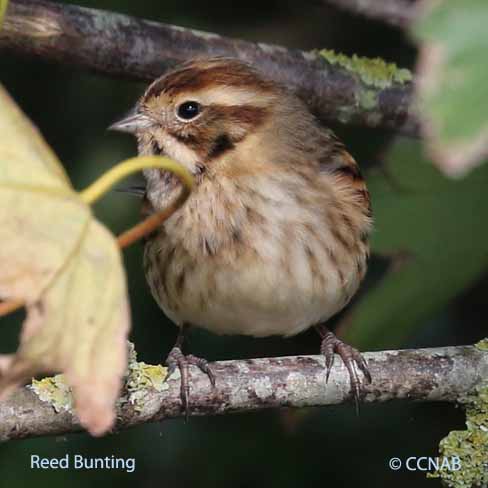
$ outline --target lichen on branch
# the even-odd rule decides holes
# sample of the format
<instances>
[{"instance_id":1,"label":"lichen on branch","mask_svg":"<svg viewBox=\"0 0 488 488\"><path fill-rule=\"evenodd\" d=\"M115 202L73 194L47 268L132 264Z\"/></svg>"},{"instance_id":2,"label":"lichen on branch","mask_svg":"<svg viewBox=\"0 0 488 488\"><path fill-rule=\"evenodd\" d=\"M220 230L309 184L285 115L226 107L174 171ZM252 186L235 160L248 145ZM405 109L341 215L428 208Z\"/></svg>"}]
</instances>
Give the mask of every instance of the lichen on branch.
<instances>
[{"instance_id":1,"label":"lichen on branch","mask_svg":"<svg viewBox=\"0 0 488 488\"><path fill-rule=\"evenodd\" d=\"M380 58L371 58L361 57L356 55L348 56L330 49L323 49L318 52L322 56L331 64L341 66L354 75L356 75L367 85L378 88L387 88L397 83L401 85L413 81L413 74L407 68L400 68L394 63L389 63Z\"/></svg>"},{"instance_id":2,"label":"lichen on branch","mask_svg":"<svg viewBox=\"0 0 488 488\"><path fill-rule=\"evenodd\" d=\"M460 398L459 402L466 411L466 430L458 431L452 431L440 442L439 449L441 456L448 459L459 458L460 469L440 469L428 476L434 478L441 478L447 487L454 488L477 486L488 486L488 380L476 387L475 392Z\"/></svg>"},{"instance_id":3,"label":"lichen on branch","mask_svg":"<svg viewBox=\"0 0 488 488\"><path fill-rule=\"evenodd\" d=\"M209 415L258 410L267 408L321 406L351 402L349 374L343 364L337 359L327 383L323 356L298 356L216 362L211 364L217 380L213 390L207 376L194 367L190 368L191 384L190 415ZM363 402L383 402L393 400L428 401L447 401L455 403L460 399L475 394L478 388L488 376L488 353L474 346L460 346L429 349L385 351L364 354L373 378L373 383L364 385ZM43 388L37 387L37 394L43 389L42 400L30 389L20 389L0 405L0 440L67 433L80 430L80 424L69 408L70 401L63 383L57 378L44 380ZM133 352L129 352L129 366L125 376L123 392L117 404L115 429L121 429L149 422L184 416L180 395L180 377L177 371L166 380L166 369L158 365L148 365L137 361ZM53 406L53 399L56 403L58 412Z\"/></svg>"}]
</instances>

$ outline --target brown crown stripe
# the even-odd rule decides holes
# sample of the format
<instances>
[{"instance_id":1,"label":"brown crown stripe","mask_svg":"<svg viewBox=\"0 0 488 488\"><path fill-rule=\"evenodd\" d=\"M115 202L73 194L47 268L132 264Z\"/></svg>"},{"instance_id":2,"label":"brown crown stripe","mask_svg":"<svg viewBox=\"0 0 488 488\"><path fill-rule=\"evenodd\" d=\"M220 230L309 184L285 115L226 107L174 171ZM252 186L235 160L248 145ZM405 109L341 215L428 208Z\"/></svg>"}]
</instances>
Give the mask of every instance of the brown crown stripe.
<instances>
[{"instance_id":1,"label":"brown crown stripe","mask_svg":"<svg viewBox=\"0 0 488 488\"><path fill-rule=\"evenodd\" d=\"M274 86L271 82L264 80L249 66L235 60L227 59L220 59L202 63L192 63L168 74L163 78L151 85L145 95L146 99L153 96L158 96L163 92L168 95L172 96L189 91L196 91L217 85L221 85L241 87L244 86L254 90L256 88L261 90L270 91L274 90Z\"/></svg>"}]
</instances>

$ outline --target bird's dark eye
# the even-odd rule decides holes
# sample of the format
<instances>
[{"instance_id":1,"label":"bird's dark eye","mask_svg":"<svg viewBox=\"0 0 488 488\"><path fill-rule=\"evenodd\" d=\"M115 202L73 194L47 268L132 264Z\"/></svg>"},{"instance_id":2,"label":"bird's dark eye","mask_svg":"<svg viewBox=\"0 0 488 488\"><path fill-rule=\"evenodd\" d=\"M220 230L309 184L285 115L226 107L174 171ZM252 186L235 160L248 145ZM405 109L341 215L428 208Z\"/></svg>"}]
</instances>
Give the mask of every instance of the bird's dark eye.
<instances>
[{"instance_id":1,"label":"bird's dark eye","mask_svg":"<svg viewBox=\"0 0 488 488\"><path fill-rule=\"evenodd\" d=\"M177 112L179 118L186 120L190 120L196 117L200 112L200 108L201 108L199 103L195 101L188 101L183 103L178 107Z\"/></svg>"}]
</instances>

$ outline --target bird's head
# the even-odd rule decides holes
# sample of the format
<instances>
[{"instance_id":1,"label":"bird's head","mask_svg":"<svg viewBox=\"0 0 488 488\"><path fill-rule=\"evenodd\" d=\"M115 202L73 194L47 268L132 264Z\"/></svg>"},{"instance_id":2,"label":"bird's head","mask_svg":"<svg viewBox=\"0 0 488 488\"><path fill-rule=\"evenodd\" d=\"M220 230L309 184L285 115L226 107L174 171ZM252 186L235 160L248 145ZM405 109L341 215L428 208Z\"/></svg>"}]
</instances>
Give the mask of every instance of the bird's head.
<instances>
[{"instance_id":1,"label":"bird's head","mask_svg":"<svg viewBox=\"0 0 488 488\"><path fill-rule=\"evenodd\" d=\"M203 173L217 160L230 156L250 134L255 134L264 126L276 107L283 89L271 81L266 79L250 66L238 60L226 58L212 58L188 62L159 78L150 85L130 115L111 126L111 129L132 133L137 137L140 155L165 154L185 166L189 171L196 175Z\"/></svg>"}]
</instances>

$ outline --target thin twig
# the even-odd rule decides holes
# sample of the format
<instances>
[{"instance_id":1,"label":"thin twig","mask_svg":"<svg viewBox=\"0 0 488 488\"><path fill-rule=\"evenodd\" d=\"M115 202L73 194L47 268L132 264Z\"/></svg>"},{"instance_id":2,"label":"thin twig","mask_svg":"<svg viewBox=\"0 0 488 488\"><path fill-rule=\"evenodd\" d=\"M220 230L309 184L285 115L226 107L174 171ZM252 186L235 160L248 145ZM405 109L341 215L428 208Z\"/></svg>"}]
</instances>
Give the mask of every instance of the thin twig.
<instances>
[{"instance_id":1,"label":"thin twig","mask_svg":"<svg viewBox=\"0 0 488 488\"><path fill-rule=\"evenodd\" d=\"M177 210L181 205L186 197L186 194L181 194L179 198L178 198L166 208L156 213L151 215L142 221L121 234L117 238L117 242L120 248L123 249L150 234L155 230Z\"/></svg>"},{"instance_id":2,"label":"thin twig","mask_svg":"<svg viewBox=\"0 0 488 488\"><path fill-rule=\"evenodd\" d=\"M418 120L410 111L412 83L386 80L386 84L375 84L363 73L346 68L314 52L308 52L272 45L222 37L218 35L149 21L115 13L40 0L12 0L8 7L3 28L0 32L0 48L9 49L59 63L85 68L107 75L132 79L152 80L177 63L194 57L223 55L235 57L249 62L277 81L295 90L309 105L314 113L324 120L392 129L408 134L418 134Z\"/></svg>"},{"instance_id":3,"label":"thin twig","mask_svg":"<svg viewBox=\"0 0 488 488\"><path fill-rule=\"evenodd\" d=\"M4 301L0 302L0 317L10 314L23 307L24 303L22 300L13 300L9 301Z\"/></svg>"},{"instance_id":4,"label":"thin twig","mask_svg":"<svg viewBox=\"0 0 488 488\"><path fill-rule=\"evenodd\" d=\"M208 378L196 368L191 367L191 384L190 407L192 415L209 415L258 410L267 408L321 406L338 404L350 401L350 388L348 372L337 357L327 385L323 358L319 356L290 357L217 362L210 364L217 378L216 389L212 391ZM374 381L364 386L364 402L383 402L391 400L438 401L455 402L469 394L488 377L488 354L473 346L460 346L443 348L376 352L364 354ZM23 387L0 404L0 440L6 440L67 433L81 430L71 412L56 413L51 404L40 400L35 393ZM123 429L135 425L183 416L180 397L180 378L176 374L166 382L167 389L160 391L146 385L138 387L134 396L137 400L135 404L125 400L118 408L116 429Z\"/></svg>"}]
</instances>

